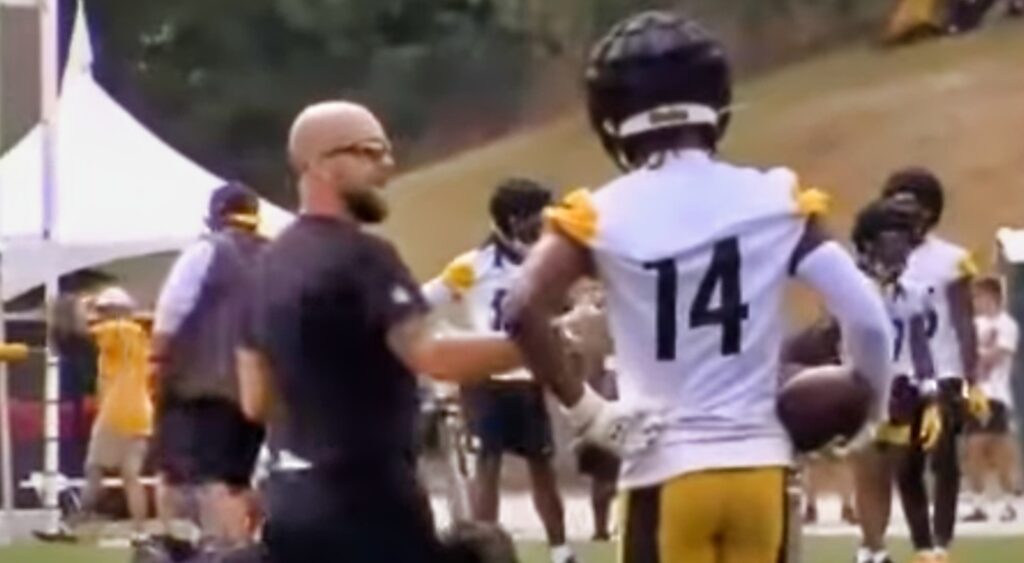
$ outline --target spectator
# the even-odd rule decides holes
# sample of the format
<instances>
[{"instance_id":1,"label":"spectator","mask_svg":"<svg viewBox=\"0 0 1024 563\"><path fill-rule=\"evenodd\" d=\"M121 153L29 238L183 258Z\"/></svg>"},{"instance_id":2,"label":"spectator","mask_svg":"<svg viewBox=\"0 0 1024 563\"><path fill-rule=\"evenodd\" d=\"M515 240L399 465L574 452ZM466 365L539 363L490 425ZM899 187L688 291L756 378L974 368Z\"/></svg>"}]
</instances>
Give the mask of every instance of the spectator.
<instances>
[{"instance_id":1,"label":"spectator","mask_svg":"<svg viewBox=\"0 0 1024 563\"><path fill-rule=\"evenodd\" d=\"M973 508L966 521L988 521L988 514L984 507L986 478L992 471L997 477L1003 498L1006 502L1000 517L1004 522L1016 519L1016 512L1008 497L1018 489L1014 479L1015 455L1009 422L1012 405L1010 382L1011 367L1018 340L1018 326L1003 309L1003 293L1000 281L994 278L984 278L975 283L974 297L979 345L979 366L981 386L989 401L991 415L983 420L972 418L968 421L966 463L969 484L973 498Z\"/></svg>"},{"instance_id":2,"label":"spectator","mask_svg":"<svg viewBox=\"0 0 1024 563\"><path fill-rule=\"evenodd\" d=\"M94 302L99 321L89 329L98 351L98 414L94 423L85 466L87 482L83 495L81 519L94 515L102 486L102 479L106 470L118 470L122 478L135 533L141 535L148 510L146 496L140 479L146 455L148 439L152 432L153 406L151 400L148 366L149 340L144 328L131 317L136 305L130 295L119 287L110 287L99 294Z\"/></svg>"}]
</instances>

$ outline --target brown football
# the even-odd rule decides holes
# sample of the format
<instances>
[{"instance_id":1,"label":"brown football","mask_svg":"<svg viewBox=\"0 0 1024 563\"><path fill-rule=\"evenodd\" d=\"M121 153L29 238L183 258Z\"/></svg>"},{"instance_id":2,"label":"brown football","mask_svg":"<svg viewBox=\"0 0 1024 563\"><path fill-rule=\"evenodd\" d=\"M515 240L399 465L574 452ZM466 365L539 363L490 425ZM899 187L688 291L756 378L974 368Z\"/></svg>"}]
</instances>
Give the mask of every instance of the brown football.
<instances>
[{"instance_id":1,"label":"brown football","mask_svg":"<svg viewBox=\"0 0 1024 563\"><path fill-rule=\"evenodd\" d=\"M831 365L804 369L782 384L777 400L777 413L780 420L789 433L797 450L803 452L818 450L838 437L853 438L866 422L872 397L870 386L862 377L856 376L854 370L848 366Z\"/></svg>"}]
</instances>

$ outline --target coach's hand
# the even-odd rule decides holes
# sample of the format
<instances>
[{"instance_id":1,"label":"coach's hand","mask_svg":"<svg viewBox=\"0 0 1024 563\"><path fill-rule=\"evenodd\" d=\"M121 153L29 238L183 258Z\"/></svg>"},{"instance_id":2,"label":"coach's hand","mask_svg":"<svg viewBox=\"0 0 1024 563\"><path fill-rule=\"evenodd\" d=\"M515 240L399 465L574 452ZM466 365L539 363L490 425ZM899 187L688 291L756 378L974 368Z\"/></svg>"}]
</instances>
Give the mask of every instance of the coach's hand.
<instances>
[{"instance_id":1,"label":"coach's hand","mask_svg":"<svg viewBox=\"0 0 1024 563\"><path fill-rule=\"evenodd\" d=\"M917 437L922 449L926 451L933 449L938 442L943 430L943 425L941 411L939 405L935 403L931 403L925 409L922 415L920 426Z\"/></svg>"},{"instance_id":2,"label":"coach's hand","mask_svg":"<svg viewBox=\"0 0 1024 563\"><path fill-rule=\"evenodd\" d=\"M654 444L664 427L664 422L662 418L653 413L630 407L618 401L609 401L600 396L589 386L585 384L583 395L577 403L564 411L575 434L581 441L592 444L617 455L635 453L646 449Z\"/></svg>"}]
</instances>

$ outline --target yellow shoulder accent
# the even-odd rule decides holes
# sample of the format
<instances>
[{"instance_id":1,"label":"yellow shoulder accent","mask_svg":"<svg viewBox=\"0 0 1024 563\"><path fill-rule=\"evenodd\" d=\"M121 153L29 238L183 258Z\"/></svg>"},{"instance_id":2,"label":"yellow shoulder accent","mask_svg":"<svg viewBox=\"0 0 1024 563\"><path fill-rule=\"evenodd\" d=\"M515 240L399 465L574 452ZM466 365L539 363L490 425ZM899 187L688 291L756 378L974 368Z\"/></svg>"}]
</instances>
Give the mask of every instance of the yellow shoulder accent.
<instances>
[{"instance_id":1,"label":"yellow shoulder accent","mask_svg":"<svg viewBox=\"0 0 1024 563\"><path fill-rule=\"evenodd\" d=\"M803 187L798 181L794 185L792 195L796 203L798 213L805 216L820 215L824 215L828 213L831 201L831 196L826 192L818 188L811 187L807 188Z\"/></svg>"},{"instance_id":2,"label":"yellow shoulder accent","mask_svg":"<svg viewBox=\"0 0 1024 563\"><path fill-rule=\"evenodd\" d=\"M472 261L472 253L468 253L457 258L446 267L441 275L441 279L448 288L458 296L472 288L476 281L476 276Z\"/></svg>"},{"instance_id":3,"label":"yellow shoulder accent","mask_svg":"<svg viewBox=\"0 0 1024 563\"><path fill-rule=\"evenodd\" d=\"M597 234L598 219L597 212L591 200L590 192L583 187L570 192L558 205L547 208L544 214L547 223L582 244L589 244Z\"/></svg>"},{"instance_id":4,"label":"yellow shoulder accent","mask_svg":"<svg viewBox=\"0 0 1024 563\"><path fill-rule=\"evenodd\" d=\"M967 252L957 264L958 272L961 277L977 277L980 271L972 254L973 253Z\"/></svg>"}]
</instances>

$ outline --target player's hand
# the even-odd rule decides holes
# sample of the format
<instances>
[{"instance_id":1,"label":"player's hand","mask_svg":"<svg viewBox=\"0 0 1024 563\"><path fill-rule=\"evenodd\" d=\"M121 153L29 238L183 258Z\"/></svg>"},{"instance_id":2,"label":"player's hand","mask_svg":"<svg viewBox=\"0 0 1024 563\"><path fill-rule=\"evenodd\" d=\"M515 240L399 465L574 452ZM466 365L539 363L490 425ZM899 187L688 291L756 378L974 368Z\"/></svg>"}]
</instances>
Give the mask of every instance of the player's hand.
<instances>
[{"instance_id":1,"label":"player's hand","mask_svg":"<svg viewBox=\"0 0 1024 563\"><path fill-rule=\"evenodd\" d=\"M617 401L609 401L600 396L590 386L585 386L584 394L576 404L564 411L575 434L580 441L594 445L617 455L636 453L651 447L659 437L664 427L663 418L651 412L631 407Z\"/></svg>"},{"instance_id":2,"label":"player's hand","mask_svg":"<svg viewBox=\"0 0 1024 563\"><path fill-rule=\"evenodd\" d=\"M811 454L811 458L839 459L848 457L864 449L874 443L877 430L879 425L870 421L863 425L859 431L853 436L849 438L841 437L836 438L818 453Z\"/></svg>"},{"instance_id":3,"label":"player's hand","mask_svg":"<svg viewBox=\"0 0 1024 563\"><path fill-rule=\"evenodd\" d=\"M988 399L982 390L976 386L973 385L968 388L967 395L967 401L969 413L981 423L986 424L991 416L991 411Z\"/></svg>"},{"instance_id":4,"label":"player's hand","mask_svg":"<svg viewBox=\"0 0 1024 563\"><path fill-rule=\"evenodd\" d=\"M939 405L935 403L931 403L925 409L923 413L917 437L922 449L926 451L933 449L938 442L943 430L943 424L942 417Z\"/></svg>"}]
</instances>

